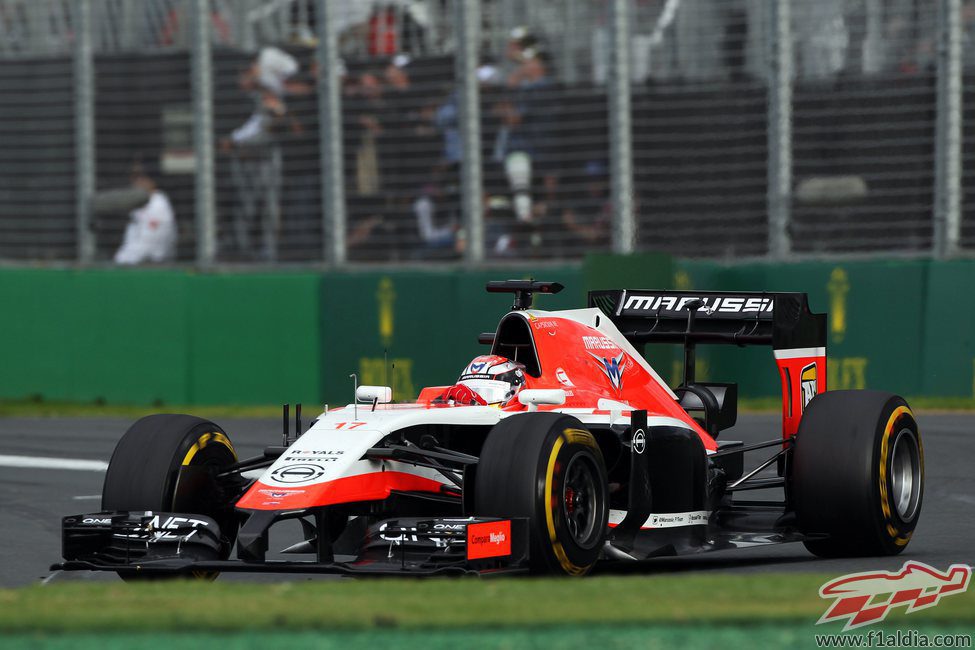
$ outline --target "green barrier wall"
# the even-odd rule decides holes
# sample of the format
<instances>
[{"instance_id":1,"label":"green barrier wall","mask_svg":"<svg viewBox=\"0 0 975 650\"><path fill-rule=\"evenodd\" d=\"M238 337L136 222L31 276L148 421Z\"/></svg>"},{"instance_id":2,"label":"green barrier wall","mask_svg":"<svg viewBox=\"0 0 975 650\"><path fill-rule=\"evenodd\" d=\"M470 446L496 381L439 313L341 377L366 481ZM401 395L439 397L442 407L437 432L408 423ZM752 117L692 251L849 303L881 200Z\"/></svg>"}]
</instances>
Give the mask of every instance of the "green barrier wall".
<instances>
[{"instance_id":1,"label":"green barrier wall","mask_svg":"<svg viewBox=\"0 0 975 650\"><path fill-rule=\"evenodd\" d=\"M684 288L723 290L807 291L813 311L828 311L829 388L875 388L912 396L975 398L975 351L971 335L975 321L975 295L971 291L975 277L975 261L937 262L926 260L823 262L819 263L723 265L681 261L674 280ZM742 394L751 397L780 395L771 355L764 349L713 348L701 354L704 375L716 380L739 380Z\"/></svg>"},{"instance_id":2,"label":"green barrier wall","mask_svg":"<svg viewBox=\"0 0 975 650\"><path fill-rule=\"evenodd\" d=\"M559 309L582 306L585 293L579 265L533 269L415 271L344 273L196 273L173 270L80 270L0 269L0 360L0 399L34 399L122 404L206 404L347 403L352 397L351 373L358 373L360 383L393 383L399 400L413 397L423 385L452 383L466 362L486 349L477 343L478 332L492 331L511 303L511 296L484 292L486 280L533 277L562 281L568 289L556 296L537 296L537 307Z\"/></svg>"},{"instance_id":3,"label":"green barrier wall","mask_svg":"<svg viewBox=\"0 0 975 650\"><path fill-rule=\"evenodd\" d=\"M0 303L4 310L0 325L0 397L131 404L260 403L319 399L321 394L319 276L312 274L227 274L199 275L178 271L128 270L17 270L0 271Z\"/></svg>"},{"instance_id":4,"label":"green barrier wall","mask_svg":"<svg viewBox=\"0 0 975 650\"><path fill-rule=\"evenodd\" d=\"M512 295L486 293L483 286L490 279L535 278L562 282L567 288L557 295L535 295L535 306L541 309L565 309L583 306L585 298L580 267L566 267L538 269L531 273L509 269L490 271L404 271L385 273L372 272L328 274L322 284L324 372L325 396L332 403L351 402L353 391L349 374L356 371L360 384L392 385L397 400L414 397L423 386L452 384L471 358L487 352L488 348L477 343L478 333L495 330L499 318L511 307Z\"/></svg>"},{"instance_id":5,"label":"green barrier wall","mask_svg":"<svg viewBox=\"0 0 975 650\"><path fill-rule=\"evenodd\" d=\"M581 265L527 269L304 273L196 273L172 270L78 270L0 269L0 360L0 399L41 399L126 404L205 404L346 403L352 396L351 372L363 383L393 384L398 400L413 397L422 386L450 383L468 360L486 349L475 341L479 332L491 331L510 304L511 296L483 292L486 280L530 277L560 281L568 287L561 295L536 297L538 308L562 309L585 306L585 290L612 287L806 291L814 311L829 311L830 388L878 388L913 396L975 398L975 293L975 261L934 262L926 260L734 265L672 260L660 255L614 256L598 254ZM739 382L743 397L778 397L780 391L770 351L763 348L701 347L698 377ZM663 376L675 383L680 379L680 357L675 347L660 346L647 349L647 356Z\"/></svg>"}]
</instances>

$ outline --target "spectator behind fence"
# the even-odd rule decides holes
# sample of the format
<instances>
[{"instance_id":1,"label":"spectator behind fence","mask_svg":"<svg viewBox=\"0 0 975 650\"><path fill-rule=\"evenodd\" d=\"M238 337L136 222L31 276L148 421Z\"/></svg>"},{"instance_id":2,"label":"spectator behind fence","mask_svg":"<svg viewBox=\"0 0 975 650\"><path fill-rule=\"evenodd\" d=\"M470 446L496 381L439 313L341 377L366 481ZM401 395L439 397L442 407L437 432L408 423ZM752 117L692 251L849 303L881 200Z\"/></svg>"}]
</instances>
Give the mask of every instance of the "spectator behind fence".
<instances>
[{"instance_id":1,"label":"spectator behind fence","mask_svg":"<svg viewBox=\"0 0 975 650\"><path fill-rule=\"evenodd\" d=\"M122 244L114 256L114 261L121 265L134 265L150 262L164 262L174 260L177 240L177 231L174 213L167 195L157 187L153 176L143 163L136 163L132 169L130 180L132 187L147 192L149 199L146 204L129 212L130 219L125 231Z\"/></svg>"},{"instance_id":2,"label":"spectator behind fence","mask_svg":"<svg viewBox=\"0 0 975 650\"><path fill-rule=\"evenodd\" d=\"M441 229L433 223L453 221L454 208L458 202L450 186L456 185L456 170L448 166L442 158L441 135L437 119L437 107L442 101L452 79L452 61L439 56L416 63L404 55L398 55L391 60L384 70L384 97L386 110L383 115L383 136L380 141L385 213L389 231L397 245L391 252L404 258L415 257L417 246L430 247L433 240L441 242L434 246L439 254L449 254L450 244L441 235L431 236L431 232ZM414 228L414 216L420 228Z\"/></svg>"},{"instance_id":3,"label":"spectator behind fence","mask_svg":"<svg viewBox=\"0 0 975 650\"><path fill-rule=\"evenodd\" d=\"M562 224L570 236L565 243L568 251L582 251L607 248L610 242L612 215L612 206L609 193L609 176L606 164L601 161L593 160L586 163L583 176L584 196L577 197L563 208L561 216Z\"/></svg>"},{"instance_id":4,"label":"spectator behind fence","mask_svg":"<svg viewBox=\"0 0 975 650\"><path fill-rule=\"evenodd\" d=\"M511 70L506 79L508 95L495 104L493 111L500 121L501 125L496 136L492 158L493 162L502 166L512 194L514 213L520 222L531 222L533 215L531 190L535 165L539 163L540 131L546 116L538 108L539 92L551 84L546 57L541 51L539 40L526 28L520 27L512 30L506 52Z\"/></svg>"},{"instance_id":5,"label":"spectator behind fence","mask_svg":"<svg viewBox=\"0 0 975 650\"><path fill-rule=\"evenodd\" d=\"M251 245L251 232L257 225L262 233L262 247L255 257L271 262L276 260L281 218L281 193L283 178L283 159L280 139L283 132L295 124L288 112L284 97L289 92L309 93L309 87L290 85L289 80L298 72L299 64L294 57L274 47L264 47L247 71L240 76L240 88L253 97L255 105L253 112L246 122L221 141L221 150L231 153L231 171L237 194L237 204L234 214L234 238L238 252L246 257L254 255Z\"/></svg>"},{"instance_id":6,"label":"spectator behind fence","mask_svg":"<svg viewBox=\"0 0 975 650\"><path fill-rule=\"evenodd\" d=\"M366 69L357 74L349 76L343 88L343 106L346 118L343 125L344 151L349 191L348 200L349 220L347 242L350 260L387 259L388 227L384 217L384 199L382 195L383 182L379 146L380 138L384 130L380 117L385 110L384 89L380 74L376 70Z\"/></svg>"},{"instance_id":7,"label":"spectator behind fence","mask_svg":"<svg viewBox=\"0 0 975 650\"><path fill-rule=\"evenodd\" d=\"M459 254L464 245L463 236L460 227L460 198L458 193L459 173L463 152L459 121L459 91L455 87L440 104L429 106L429 125L434 128L440 142L438 155L437 174L432 182L423 185L419 197L413 203L413 209L422 241L429 248L450 249ZM487 92L501 83L499 71L493 64L482 64L476 72L482 91ZM482 126L482 133L486 141L493 131ZM502 242L502 249L507 250L510 237ZM490 179L486 179L485 184L490 198Z\"/></svg>"}]
</instances>

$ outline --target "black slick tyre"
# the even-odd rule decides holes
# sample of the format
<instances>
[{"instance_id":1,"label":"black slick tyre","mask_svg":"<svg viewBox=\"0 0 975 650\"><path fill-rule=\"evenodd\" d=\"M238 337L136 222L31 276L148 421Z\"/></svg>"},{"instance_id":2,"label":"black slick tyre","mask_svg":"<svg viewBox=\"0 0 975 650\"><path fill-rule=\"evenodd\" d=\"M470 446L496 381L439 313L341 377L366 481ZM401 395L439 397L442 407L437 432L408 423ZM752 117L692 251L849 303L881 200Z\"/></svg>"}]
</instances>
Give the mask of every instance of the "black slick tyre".
<instances>
[{"instance_id":1,"label":"black slick tyre","mask_svg":"<svg viewBox=\"0 0 975 650\"><path fill-rule=\"evenodd\" d=\"M791 494L800 528L804 533L813 535L826 534L827 538L806 540L805 545L815 555L823 557L885 556L898 554L906 548L918 523L923 496L924 465L923 448L917 423L907 403L900 397L889 393L860 390L826 392L815 397L808 405L800 423L794 451L791 476Z\"/></svg>"},{"instance_id":2,"label":"black slick tyre","mask_svg":"<svg viewBox=\"0 0 975 650\"><path fill-rule=\"evenodd\" d=\"M592 434L574 417L557 413L529 413L510 416L503 420L492 429L483 447L475 476L475 513L479 516L512 517L528 518L531 538L530 563L533 572L572 575L583 575L589 572L598 559L604 544L608 515L608 492L606 472L601 452Z\"/></svg>"},{"instance_id":3,"label":"black slick tyre","mask_svg":"<svg viewBox=\"0 0 975 650\"><path fill-rule=\"evenodd\" d=\"M119 441L109 463L103 487L102 511L158 511L205 515L217 521L223 538L223 548L217 559L226 559L236 538L237 522L232 505L204 484L194 489L180 489L177 498L177 483L183 466L212 468L215 474L237 462L237 455L226 432L214 423L194 416L173 414L159 414L141 418L130 427ZM196 577L215 579L216 573L198 573ZM122 576L130 580L131 574Z\"/></svg>"}]
</instances>

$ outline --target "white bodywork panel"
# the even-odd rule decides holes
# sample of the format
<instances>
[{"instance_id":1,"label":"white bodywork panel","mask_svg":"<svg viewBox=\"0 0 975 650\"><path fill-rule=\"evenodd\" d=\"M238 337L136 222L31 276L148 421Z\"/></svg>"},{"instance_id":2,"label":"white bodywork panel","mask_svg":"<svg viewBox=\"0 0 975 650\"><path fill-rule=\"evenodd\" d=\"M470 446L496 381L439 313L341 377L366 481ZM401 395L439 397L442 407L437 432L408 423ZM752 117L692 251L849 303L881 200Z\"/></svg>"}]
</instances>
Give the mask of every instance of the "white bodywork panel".
<instances>
[{"instance_id":1,"label":"white bodywork panel","mask_svg":"<svg viewBox=\"0 0 975 650\"><path fill-rule=\"evenodd\" d=\"M351 405L326 413L264 472L260 479L263 484L276 487L299 487L328 482L339 478L389 470L406 472L446 483L446 479L435 470L396 461L360 460L366 451L391 433L416 425L433 424L458 424L494 426L504 414L499 408L475 406L440 408L427 408L421 405L380 405L373 411L371 405Z\"/></svg>"},{"instance_id":2,"label":"white bodywork panel","mask_svg":"<svg viewBox=\"0 0 975 650\"><path fill-rule=\"evenodd\" d=\"M260 483L274 487L301 487L324 483L341 478L383 471L399 471L425 477L445 484L450 482L436 470L398 461L361 459L364 454L391 433L418 425L474 425L493 426L503 418L520 415L524 412L507 412L495 407L475 406L436 408L413 404L380 404L374 411L371 404L350 405L326 413L261 475ZM641 355L624 337L609 318L596 308L548 312L535 310L519 312L525 316L566 318L596 329L609 338L628 354L676 399L673 392ZM598 405L598 415L593 408L557 408L552 411L573 415L586 425L627 427L631 419L623 413L632 409L629 405L609 399L601 399ZM668 426L690 429L688 424L672 417L649 416L648 426Z\"/></svg>"}]
</instances>

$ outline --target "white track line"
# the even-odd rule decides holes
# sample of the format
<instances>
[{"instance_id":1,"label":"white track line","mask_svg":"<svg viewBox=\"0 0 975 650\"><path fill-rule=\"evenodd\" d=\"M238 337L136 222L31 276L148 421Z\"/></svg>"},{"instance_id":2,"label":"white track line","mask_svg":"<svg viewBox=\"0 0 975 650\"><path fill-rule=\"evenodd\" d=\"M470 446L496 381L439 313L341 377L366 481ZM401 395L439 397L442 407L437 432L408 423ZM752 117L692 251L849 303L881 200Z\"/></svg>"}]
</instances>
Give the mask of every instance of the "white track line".
<instances>
[{"instance_id":1,"label":"white track line","mask_svg":"<svg viewBox=\"0 0 975 650\"><path fill-rule=\"evenodd\" d=\"M102 495L98 494L96 495L81 495L72 497L73 500L92 500L101 499Z\"/></svg>"},{"instance_id":2,"label":"white track line","mask_svg":"<svg viewBox=\"0 0 975 650\"><path fill-rule=\"evenodd\" d=\"M0 467L77 470L82 471L105 471L109 465L105 461L64 458L5 455L0 455Z\"/></svg>"}]
</instances>

